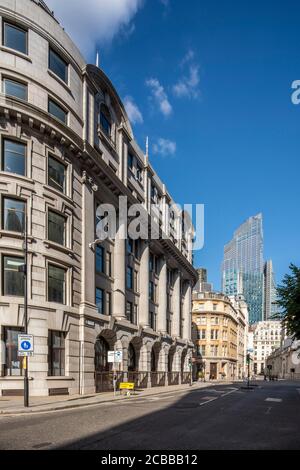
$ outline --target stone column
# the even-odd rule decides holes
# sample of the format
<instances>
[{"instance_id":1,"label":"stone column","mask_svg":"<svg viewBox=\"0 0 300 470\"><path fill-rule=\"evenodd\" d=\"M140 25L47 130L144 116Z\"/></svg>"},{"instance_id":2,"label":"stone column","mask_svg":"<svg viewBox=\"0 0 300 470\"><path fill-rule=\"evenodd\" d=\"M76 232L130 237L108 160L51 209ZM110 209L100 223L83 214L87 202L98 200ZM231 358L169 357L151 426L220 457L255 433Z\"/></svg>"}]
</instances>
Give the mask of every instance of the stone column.
<instances>
[{"instance_id":1,"label":"stone column","mask_svg":"<svg viewBox=\"0 0 300 470\"><path fill-rule=\"evenodd\" d=\"M149 254L150 250L148 241L141 241L142 247L141 245L142 252L140 262L140 291L139 312L139 324L145 327L149 327Z\"/></svg>"},{"instance_id":2,"label":"stone column","mask_svg":"<svg viewBox=\"0 0 300 470\"><path fill-rule=\"evenodd\" d=\"M180 337L180 304L181 300L180 283L180 278L181 278L179 270L175 270L177 271L174 271L174 275L175 279L174 278L173 295L173 328L172 334L177 337Z\"/></svg>"},{"instance_id":3,"label":"stone column","mask_svg":"<svg viewBox=\"0 0 300 470\"><path fill-rule=\"evenodd\" d=\"M183 338L187 340L191 340L191 330L192 300L192 293L191 284L192 283L188 282L184 298L183 315L184 321Z\"/></svg>"},{"instance_id":4,"label":"stone column","mask_svg":"<svg viewBox=\"0 0 300 470\"><path fill-rule=\"evenodd\" d=\"M95 241L95 224L94 201L94 191L97 189L93 182L84 171L82 179L82 261L81 284L81 304L95 307L95 274L94 276L95 268L95 255L94 250L90 248L90 244Z\"/></svg>"},{"instance_id":5,"label":"stone column","mask_svg":"<svg viewBox=\"0 0 300 470\"><path fill-rule=\"evenodd\" d=\"M158 310L158 319L157 323L158 331L163 333L167 333L167 263L165 257L161 257L160 261L160 265L161 269L160 270L159 281Z\"/></svg>"},{"instance_id":6,"label":"stone column","mask_svg":"<svg viewBox=\"0 0 300 470\"><path fill-rule=\"evenodd\" d=\"M119 225L116 236L115 240L114 255L114 292L113 311L113 315L118 319L126 319L126 267L125 263L126 255L126 240L124 236L124 225Z\"/></svg>"}]
</instances>

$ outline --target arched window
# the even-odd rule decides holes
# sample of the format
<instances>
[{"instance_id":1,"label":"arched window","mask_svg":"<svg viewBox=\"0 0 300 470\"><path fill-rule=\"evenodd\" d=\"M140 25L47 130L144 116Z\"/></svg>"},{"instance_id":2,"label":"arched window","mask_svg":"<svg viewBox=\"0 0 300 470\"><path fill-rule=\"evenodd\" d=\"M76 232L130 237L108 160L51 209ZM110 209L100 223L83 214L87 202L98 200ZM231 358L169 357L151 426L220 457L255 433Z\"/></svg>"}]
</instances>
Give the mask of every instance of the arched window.
<instances>
[{"instance_id":1,"label":"arched window","mask_svg":"<svg viewBox=\"0 0 300 470\"><path fill-rule=\"evenodd\" d=\"M104 338L100 337L96 340L95 347L95 370L98 372L102 372L109 371L108 355L109 347L108 343L107 342Z\"/></svg>"},{"instance_id":2,"label":"arched window","mask_svg":"<svg viewBox=\"0 0 300 470\"><path fill-rule=\"evenodd\" d=\"M101 128L105 135L111 139L112 135L112 122L110 113L108 108L106 105L102 104L100 110L100 124Z\"/></svg>"},{"instance_id":3,"label":"arched window","mask_svg":"<svg viewBox=\"0 0 300 470\"><path fill-rule=\"evenodd\" d=\"M172 352L168 354L168 372L172 372L173 362L173 354Z\"/></svg>"},{"instance_id":4,"label":"arched window","mask_svg":"<svg viewBox=\"0 0 300 470\"><path fill-rule=\"evenodd\" d=\"M152 347L151 356L151 371L154 372L156 371L156 355L153 348Z\"/></svg>"},{"instance_id":5,"label":"arched window","mask_svg":"<svg viewBox=\"0 0 300 470\"><path fill-rule=\"evenodd\" d=\"M136 370L136 355L135 350L132 344L130 342L128 350L128 371L132 371L131 372Z\"/></svg>"}]
</instances>

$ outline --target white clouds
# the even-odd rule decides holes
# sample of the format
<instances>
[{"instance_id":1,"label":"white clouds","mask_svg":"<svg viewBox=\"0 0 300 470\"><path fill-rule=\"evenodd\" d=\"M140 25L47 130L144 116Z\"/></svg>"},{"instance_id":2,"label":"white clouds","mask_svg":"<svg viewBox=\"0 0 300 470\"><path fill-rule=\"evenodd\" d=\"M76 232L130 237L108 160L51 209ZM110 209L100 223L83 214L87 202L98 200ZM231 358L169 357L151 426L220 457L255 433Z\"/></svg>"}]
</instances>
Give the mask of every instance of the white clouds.
<instances>
[{"instance_id":1,"label":"white clouds","mask_svg":"<svg viewBox=\"0 0 300 470\"><path fill-rule=\"evenodd\" d=\"M158 154L164 157L169 156L171 156L175 154L177 146L176 147L176 142L166 139L162 138L159 138L155 144L153 146L153 152L154 154Z\"/></svg>"},{"instance_id":2,"label":"white clouds","mask_svg":"<svg viewBox=\"0 0 300 470\"><path fill-rule=\"evenodd\" d=\"M187 67L187 71L178 81L173 87L173 91L176 96L180 98L183 97L194 98L198 98L200 93L199 88L200 79L199 74L199 66L195 62L195 52L191 49L187 51L187 52L180 64L182 68L186 66Z\"/></svg>"},{"instance_id":3,"label":"white clouds","mask_svg":"<svg viewBox=\"0 0 300 470\"><path fill-rule=\"evenodd\" d=\"M172 107L170 103L167 95L164 89L164 88L156 78L153 78L146 80L146 84L151 90L152 95L158 106L162 114L167 117L168 116L172 113Z\"/></svg>"},{"instance_id":4,"label":"white clouds","mask_svg":"<svg viewBox=\"0 0 300 470\"><path fill-rule=\"evenodd\" d=\"M88 56L94 53L95 45L96 41L102 44L110 43L115 36L121 31L127 32L133 30L132 20L136 13L143 3L143 0L85 0L83 3L82 0L47 0L48 7L53 10L55 14L72 38L79 46L83 53Z\"/></svg>"},{"instance_id":5,"label":"white clouds","mask_svg":"<svg viewBox=\"0 0 300 470\"><path fill-rule=\"evenodd\" d=\"M138 107L130 96L126 96L124 99L124 105L129 118L132 124L138 124L136 123L142 124L143 122L143 117L141 112Z\"/></svg>"},{"instance_id":6,"label":"white clouds","mask_svg":"<svg viewBox=\"0 0 300 470\"><path fill-rule=\"evenodd\" d=\"M193 60L195 56L195 52L191 49L189 49L182 60L180 65L183 67L185 64Z\"/></svg>"},{"instance_id":7,"label":"white clouds","mask_svg":"<svg viewBox=\"0 0 300 470\"><path fill-rule=\"evenodd\" d=\"M184 76L174 85L173 90L174 94L178 97L198 98L199 94L199 88L198 86L200 82L199 73L199 66L195 65L189 65L189 74L186 76Z\"/></svg>"}]
</instances>

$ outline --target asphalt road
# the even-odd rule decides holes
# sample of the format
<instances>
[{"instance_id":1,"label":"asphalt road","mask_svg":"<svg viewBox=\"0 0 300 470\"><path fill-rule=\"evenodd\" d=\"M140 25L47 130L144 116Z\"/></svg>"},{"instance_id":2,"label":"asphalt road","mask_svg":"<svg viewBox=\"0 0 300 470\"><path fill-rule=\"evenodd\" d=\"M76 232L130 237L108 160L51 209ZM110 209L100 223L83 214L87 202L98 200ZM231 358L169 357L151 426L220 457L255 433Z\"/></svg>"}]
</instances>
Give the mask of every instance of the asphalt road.
<instances>
[{"instance_id":1,"label":"asphalt road","mask_svg":"<svg viewBox=\"0 0 300 470\"><path fill-rule=\"evenodd\" d=\"M214 387L186 392L170 392L165 395L134 398L124 402L97 405L84 408L35 415L0 417L0 449L79 449L124 450L189 450L212 449L300 449L300 382L261 382L252 391L242 390L240 384L232 385L218 385Z\"/></svg>"}]
</instances>

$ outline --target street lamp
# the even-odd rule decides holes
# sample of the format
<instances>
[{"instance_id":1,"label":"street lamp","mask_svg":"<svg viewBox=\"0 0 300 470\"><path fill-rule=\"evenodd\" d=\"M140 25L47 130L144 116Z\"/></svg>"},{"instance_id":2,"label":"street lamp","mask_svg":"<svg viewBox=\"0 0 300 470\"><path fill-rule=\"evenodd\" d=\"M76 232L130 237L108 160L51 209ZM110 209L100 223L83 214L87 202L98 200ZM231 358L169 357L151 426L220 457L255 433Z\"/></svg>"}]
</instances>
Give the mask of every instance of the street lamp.
<instances>
[{"instance_id":1,"label":"street lamp","mask_svg":"<svg viewBox=\"0 0 300 470\"><path fill-rule=\"evenodd\" d=\"M24 235L24 247L23 245L24 253L24 272L23 270L24 276L24 313L25 333L27 336L28 332L28 225L27 214L25 214ZM25 372L24 377L24 406L29 408L29 389L28 366L28 356L23 357L23 368Z\"/></svg>"}]
</instances>

